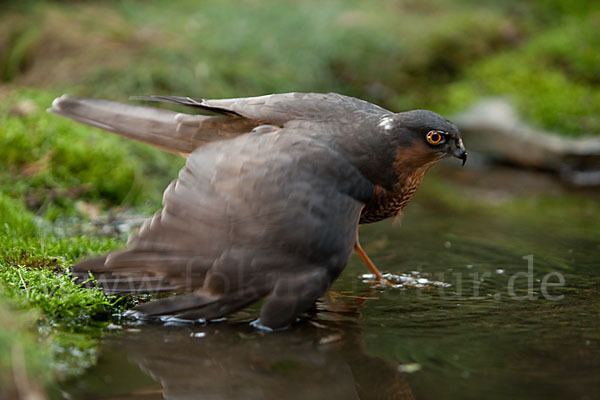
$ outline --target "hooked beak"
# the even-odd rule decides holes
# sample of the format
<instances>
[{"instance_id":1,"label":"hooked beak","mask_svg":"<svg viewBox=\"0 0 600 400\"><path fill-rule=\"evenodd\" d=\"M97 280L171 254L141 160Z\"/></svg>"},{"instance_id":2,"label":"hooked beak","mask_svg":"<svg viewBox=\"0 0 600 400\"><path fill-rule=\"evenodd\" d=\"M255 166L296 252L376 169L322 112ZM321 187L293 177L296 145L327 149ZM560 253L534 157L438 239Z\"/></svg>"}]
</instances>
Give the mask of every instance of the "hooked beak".
<instances>
[{"instance_id":1,"label":"hooked beak","mask_svg":"<svg viewBox=\"0 0 600 400\"><path fill-rule=\"evenodd\" d=\"M466 163L467 157L468 154L463 145L461 140L458 145L453 154L453 156L462 160L462 167Z\"/></svg>"}]
</instances>

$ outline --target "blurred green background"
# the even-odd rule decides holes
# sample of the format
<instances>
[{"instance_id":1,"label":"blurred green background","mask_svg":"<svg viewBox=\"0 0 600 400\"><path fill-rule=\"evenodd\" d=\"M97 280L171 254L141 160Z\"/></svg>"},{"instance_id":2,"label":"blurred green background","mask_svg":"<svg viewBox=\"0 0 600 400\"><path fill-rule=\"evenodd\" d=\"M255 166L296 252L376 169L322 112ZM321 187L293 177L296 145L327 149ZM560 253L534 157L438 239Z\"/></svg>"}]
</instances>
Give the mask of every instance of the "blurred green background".
<instances>
[{"instance_id":1,"label":"blurred green background","mask_svg":"<svg viewBox=\"0 0 600 400\"><path fill-rule=\"evenodd\" d=\"M224 0L54 1L0 1L0 326L0 386L13 388L16 358L40 380L28 388L34 392L94 362L93 343L100 335L95 323L121 306L97 292L90 296L63 277L46 271L62 270L84 255L122 246L125 236L81 229L83 222L125 212L148 215L160 205L161 192L183 164L181 158L46 114L44 110L62 92L125 101L132 95L163 94L216 98L239 97L291 91L337 92L362 98L396 111L422 107L447 115L457 114L484 97L507 98L529 125L565 136L600 135L600 9L596 1L574 0L416 0L330 1ZM88 358L65 355L65 348L79 348ZM34 290L45 285L55 289Z\"/></svg>"},{"instance_id":2,"label":"blurred green background","mask_svg":"<svg viewBox=\"0 0 600 400\"><path fill-rule=\"evenodd\" d=\"M445 113L460 110L482 96L499 95L508 97L517 105L519 112L533 123L566 134L600 134L600 67L598 51L600 44L600 11L596 2L583 0L477 1L466 0L350 1L182 1L172 4L160 0L140 1L68 1L48 3L27 0L3 5L0 33L0 79L4 84L69 91L84 95L124 99L131 94L176 93L202 97L239 97L264 93L294 91L334 91L363 98L394 110L414 108L433 108Z\"/></svg>"}]
</instances>

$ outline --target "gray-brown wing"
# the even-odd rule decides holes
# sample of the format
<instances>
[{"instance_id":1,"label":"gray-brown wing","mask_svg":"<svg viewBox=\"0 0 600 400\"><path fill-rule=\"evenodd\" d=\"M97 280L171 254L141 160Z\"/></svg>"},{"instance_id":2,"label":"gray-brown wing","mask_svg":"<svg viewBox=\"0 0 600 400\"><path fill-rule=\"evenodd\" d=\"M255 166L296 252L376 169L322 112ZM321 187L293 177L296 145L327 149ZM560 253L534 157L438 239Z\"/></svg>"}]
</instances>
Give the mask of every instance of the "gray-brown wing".
<instances>
[{"instance_id":1,"label":"gray-brown wing","mask_svg":"<svg viewBox=\"0 0 600 400\"><path fill-rule=\"evenodd\" d=\"M362 119L365 114L372 115L383 115L391 112L364 100L333 93L309 93L291 92L293 93L275 94L253 97L225 99L199 99L187 97L167 96L151 96L135 97L135 99L143 100L167 102L195 107L214 112L241 117L265 123L282 126L287 122L296 119L310 120L316 122L338 122L345 119L351 119L354 115Z\"/></svg>"},{"instance_id":2,"label":"gray-brown wing","mask_svg":"<svg viewBox=\"0 0 600 400\"><path fill-rule=\"evenodd\" d=\"M350 123L353 129L363 130L360 125L365 116L389 113L390 112L365 101L333 93L328 94L308 93L288 93L254 97L217 100L202 100L185 97L165 96L138 97L137 99L168 102L192 106L205 110L224 114L224 116L193 115L166 110L123 103L64 95L54 100L49 112L70 118L79 122L112 132L128 138L144 142L168 151L186 156L199 147L209 142L231 138L251 132L260 125L268 125L281 126L293 120L302 120L305 126L309 124L315 126L333 122L337 124ZM326 136L331 133L330 129L321 133Z\"/></svg>"},{"instance_id":3,"label":"gray-brown wing","mask_svg":"<svg viewBox=\"0 0 600 400\"><path fill-rule=\"evenodd\" d=\"M162 109L102 100L64 95L54 100L48 112L66 117L82 123L115 133L128 138L144 142L171 152L187 155L197 148L209 142L235 137L249 132L260 123L241 117L212 116L184 114Z\"/></svg>"},{"instance_id":4,"label":"gray-brown wing","mask_svg":"<svg viewBox=\"0 0 600 400\"><path fill-rule=\"evenodd\" d=\"M84 278L90 266L100 285L109 293L172 291L191 291L191 294L150 302L138 307L138 311L150 315L171 314L190 319L202 318L207 319L218 318L266 296L260 319L261 324L273 328L285 326L299 314L311 306L344 268L352 252L360 210L373 191L372 185L339 154L302 132L291 132L247 135L201 147L190 156L177 181L170 185L164 195L164 208L153 217L128 244L127 250L111 254L105 260L80 264L73 269L75 273Z\"/></svg>"}]
</instances>

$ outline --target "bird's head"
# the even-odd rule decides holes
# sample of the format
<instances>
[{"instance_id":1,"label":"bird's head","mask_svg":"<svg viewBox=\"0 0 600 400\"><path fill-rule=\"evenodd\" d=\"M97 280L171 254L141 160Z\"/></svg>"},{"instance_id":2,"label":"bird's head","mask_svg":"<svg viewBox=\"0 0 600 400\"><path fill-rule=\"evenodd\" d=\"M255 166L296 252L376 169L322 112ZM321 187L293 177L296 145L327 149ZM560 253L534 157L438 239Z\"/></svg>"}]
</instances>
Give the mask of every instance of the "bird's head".
<instances>
[{"instance_id":1,"label":"bird's head","mask_svg":"<svg viewBox=\"0 0 600 400\"><path fill-rule=\"evenodd\" d=\"M430 165L448 156L453 156L461 159L464 165L467 155L460 132L454 124L436 113L425 110L414 110L383 117L378 126L387 134L393 136L397 146L397 159L399 163L417 166L422 165Z\"/></svg>"}]
</instances>

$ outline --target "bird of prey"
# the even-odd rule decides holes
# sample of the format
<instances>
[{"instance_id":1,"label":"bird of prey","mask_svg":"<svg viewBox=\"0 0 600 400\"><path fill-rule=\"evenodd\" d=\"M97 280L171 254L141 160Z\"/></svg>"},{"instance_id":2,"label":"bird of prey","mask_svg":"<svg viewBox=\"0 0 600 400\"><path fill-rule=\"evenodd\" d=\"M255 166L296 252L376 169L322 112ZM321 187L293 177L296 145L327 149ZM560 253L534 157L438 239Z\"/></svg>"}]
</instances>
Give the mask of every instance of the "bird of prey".
<instances>
[{"instance_id":1,"label":"bird of prey","mask_svg":"<svg viewBox=\"0 0 600 400\"><path fill-rule=\"evenodd\" d=\"M255 97L213 100L166 96L152 96L137 99L181 104L218 115L192 115L161 109L64 95L53 102L50 112L173 152L187 156L186 165L164 192L163 207L131 237L125 250L81 262L72 268L72 273L81 281L87 280L91 271L99 286L108 294L181 292L176 295L138 305L133 311L149 317L168 315L187 320L210 320L219 318L265 298L259 317L254 323L255 327L274 330L287 327L301 313L309 309L344 269L354 249L369 263L357 240L358 224L374 222L398 215L411 199L428 169L444 157L454 156L465 161L467 154L457 127L436 113L424 110L394 113L366 101L333 93L287 93Z\"/></svg>"}]
</instances>

